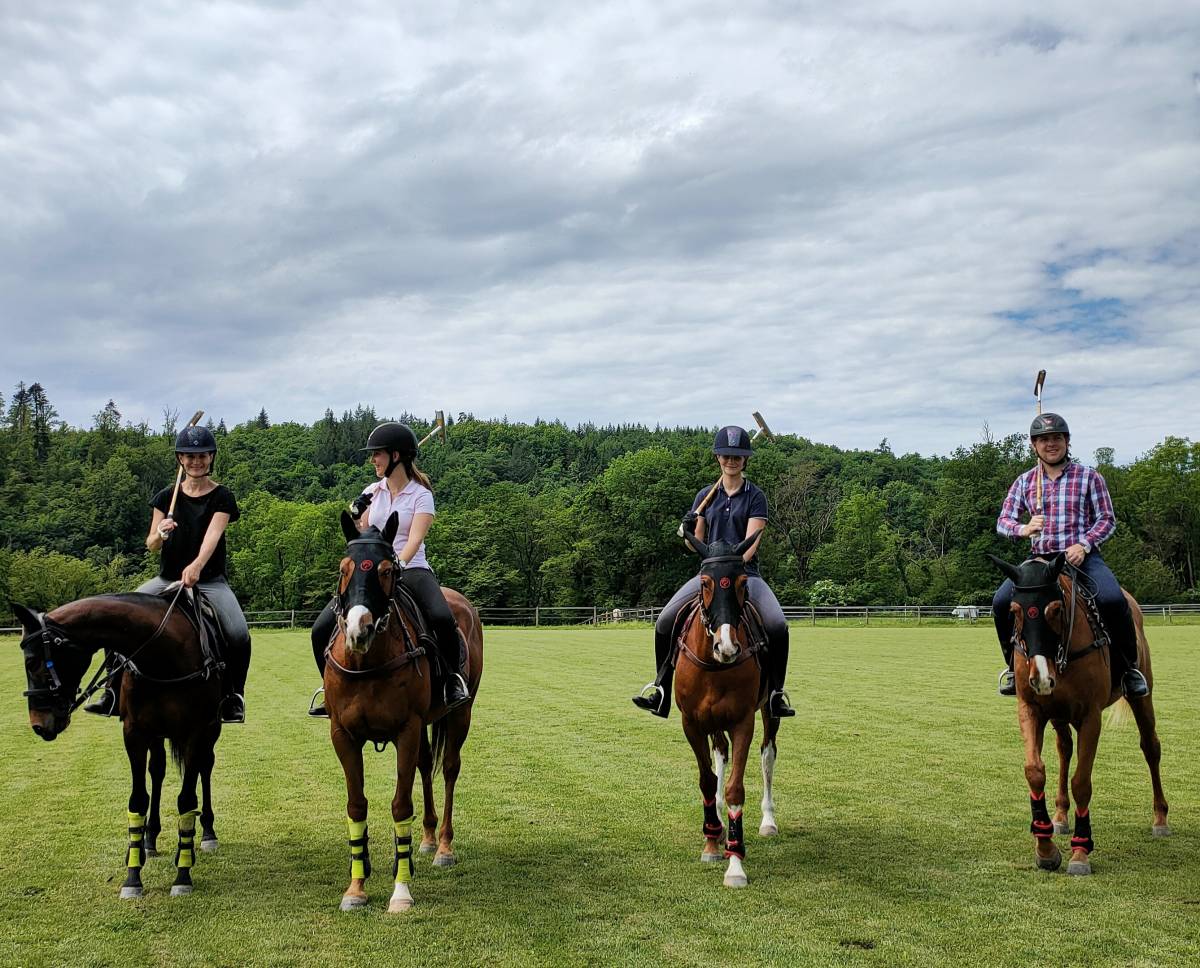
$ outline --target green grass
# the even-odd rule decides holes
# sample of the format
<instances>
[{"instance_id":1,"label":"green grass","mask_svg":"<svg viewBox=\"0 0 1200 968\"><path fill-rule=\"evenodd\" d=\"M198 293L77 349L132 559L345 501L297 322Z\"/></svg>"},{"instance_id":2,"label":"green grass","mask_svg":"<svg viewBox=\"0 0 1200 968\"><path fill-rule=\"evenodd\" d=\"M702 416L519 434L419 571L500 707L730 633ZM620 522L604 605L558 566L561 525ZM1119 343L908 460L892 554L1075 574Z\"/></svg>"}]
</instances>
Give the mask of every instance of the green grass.
<instances>
[{"instance_id":1,"label":"green grass","mask_svg":"<svg viewBox=\"0 0 1200 968\"><path fill-rule=\"evenodd\" d=\"M441 871L419 856L412 913L388 917L392 751L367 756L374 861L369 908L348 915L337 910L348 872L343 779L324 724L303 715L316 678L303 632L257 632L249 692L250 723L222 736L214 780L220 852L199 855L193 897L169 898L172 850L145 868L146 898L119 901L128 780L117 722L82 716L52 745L28 730L15 639L2 640L10 659L0 670L0 746L6 778L0 789L0 965L685 965L740 964L894 966L1189 965L1200 959L1198 848L1200 632L1184 626L1152 629L1164 777L1175 837L1152 840L1149 783L1133 726L1105 732L1095 772L1093 878L1035 872L1015 706L993 693L998 651L989 628L795 628L789 686L800 716L782 726L775 788L781 837L757 837L761 780L755 761L747 776L748 889L724 889L719 865L702 865L696 768L676 715L665 723L637 711L627 699L652 674L648 630L488 630L486 672L465 757L456 813L458 867ZM174 779L169 773L163 836L173 847Z\"/></svg>"}]
</instances>

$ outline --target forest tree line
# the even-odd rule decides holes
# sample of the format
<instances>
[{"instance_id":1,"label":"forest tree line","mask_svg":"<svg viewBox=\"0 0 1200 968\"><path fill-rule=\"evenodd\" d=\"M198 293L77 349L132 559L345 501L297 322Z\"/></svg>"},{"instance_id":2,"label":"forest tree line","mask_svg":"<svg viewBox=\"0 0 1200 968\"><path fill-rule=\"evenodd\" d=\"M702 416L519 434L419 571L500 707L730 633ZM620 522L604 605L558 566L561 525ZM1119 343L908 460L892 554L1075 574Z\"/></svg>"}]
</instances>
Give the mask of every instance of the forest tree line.
<instances>
[{"instance_id":1,"label":"forest tree line","mask_svg":"<svg viewBox=\"0 0 1200 968\"><path fill-rule=\"evenodd\" d=\"M697 490L716 480L711 428L526 424L461 415L449 420L448 442L430 441L418 461L433 480L438 513L426 546L441 581L463 591L477 606L629 606L662 604L698 565L674 533ZM793 436L759 444L746 475L766 491L772 514L761 552L763 573L784 604L986 604L1000 580L985 552L1017 560L1028 548L995 535L995 519L1009 484L1033 462L1026 437L993 437L984 430L981 440L941 458L894 454L885 439L874 450L847 450ZM85 595L132 588L157 570L157 559L144 549L151 495L174 479L173 439L186 419L166 408L159 426L127 422L111 400L84 429L61 422L43 386L33 382L0 399L0 617L13 601L45 609ZM339 416L328 410L315 424L273 423L266 411L236 426L208 421L220 444L213 476L236 494L243 515L228 531L231 584L246 609L313 609L327 602L344 545L337 517L347 502L375 477L359 448L382 419L403 419L423 436L430 422L403 413L390 418L362 405ZM1115 466L1110 448L1076 457L1099 468L1110 487L1120 524L1102 552L1123 584L1142 602L1200 601L1196 570L1200 539L1200 444L1168 436L1130 464Z\"/></svg>"}]
</instances>

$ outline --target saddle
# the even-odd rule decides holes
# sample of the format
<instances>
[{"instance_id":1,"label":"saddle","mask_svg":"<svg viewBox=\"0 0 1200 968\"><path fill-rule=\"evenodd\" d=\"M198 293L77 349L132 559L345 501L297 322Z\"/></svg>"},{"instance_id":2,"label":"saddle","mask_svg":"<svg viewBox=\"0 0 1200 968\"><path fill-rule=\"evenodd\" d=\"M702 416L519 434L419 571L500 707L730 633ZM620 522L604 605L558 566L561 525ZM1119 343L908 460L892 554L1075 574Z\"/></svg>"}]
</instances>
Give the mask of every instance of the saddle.
<instances>
[{"instance_id":1,"label":"saddle","mask_svg":"<svg viewBox=\"0 0 1200 968\"><path fill-rule=\"evenodd\" d=\"M158 593L158 597L174 604L175 609L186 617L196 632L200 646L205 676L213 672L223 676L230 645L214 608L198 586L180 591L180 585L176 581Z\"/></svg>"}]
</instances>

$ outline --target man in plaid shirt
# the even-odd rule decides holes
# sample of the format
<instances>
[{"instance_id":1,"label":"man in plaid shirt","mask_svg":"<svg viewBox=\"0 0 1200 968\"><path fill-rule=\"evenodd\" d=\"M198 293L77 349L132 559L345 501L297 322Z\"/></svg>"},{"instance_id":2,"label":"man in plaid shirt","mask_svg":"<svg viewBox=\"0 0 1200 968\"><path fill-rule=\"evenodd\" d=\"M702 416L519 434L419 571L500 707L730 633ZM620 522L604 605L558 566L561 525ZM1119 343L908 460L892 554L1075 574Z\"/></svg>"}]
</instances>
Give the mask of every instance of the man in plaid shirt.
<instances>
[{"instance_id":1,"label":"man in plaid shirt","mask_svg":"<svg viewBox=\"0 0 1200 968\"><path fill-rule=\"evenodd\" d=\"M1011 486L996 524L998 533L1014 540L1031 537L1033 555L1049 557L1064 551L1067 562L1089 577L1095 590L1095 600L1111 639L1111 654L1126 665L1121 684L1126 697L1145 696L1149 690L1145 679L1137 667L1137 642L1131 612L1119 583L1100 555L1099 545L1112 535L1117 525L1107 485L1100 474L1069 459L1069 426L1060 415L1049 413L1036 416L1030 430L1031 443L1038 457L1038 465L1021 475ZM1013 582L1007 579L996 592L993 603L994 621L1007 667L1000 676L1000 695L1015 695L1012 636L1013 620L1010 608L1013 594ZM1019 518L1027 512L1031 520L1023 524ZM1039 505L1039 478L1042 498Z\"/></svg>"}]
</instances>

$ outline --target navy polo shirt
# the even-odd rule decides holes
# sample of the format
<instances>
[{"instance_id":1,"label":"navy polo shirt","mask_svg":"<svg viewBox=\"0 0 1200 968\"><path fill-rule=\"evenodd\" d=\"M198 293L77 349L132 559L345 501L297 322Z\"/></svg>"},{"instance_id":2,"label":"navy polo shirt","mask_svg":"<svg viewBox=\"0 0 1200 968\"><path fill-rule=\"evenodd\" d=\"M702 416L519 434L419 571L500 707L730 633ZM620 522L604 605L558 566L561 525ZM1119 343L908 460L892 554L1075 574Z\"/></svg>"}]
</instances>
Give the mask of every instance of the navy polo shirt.
<instances>
[{"instance_id":1,"label":"navy polo shirt","mask_svg":"<svg viewBox=\"0 0 1200 968\"><path fill-rule=\"evenodd\" d=\"M705 543L711 543L719 539L734 545L745 539L750 519L755 518L768 519L768 506L764 491L744 478L742 488L730 496L720 487L713 500L702 515L706 522ZM694 512L711 489L711 485L699 491L692 506ZM757 575L757 554L747 565L748 572Z\"/></svg>"}]
</instances>

